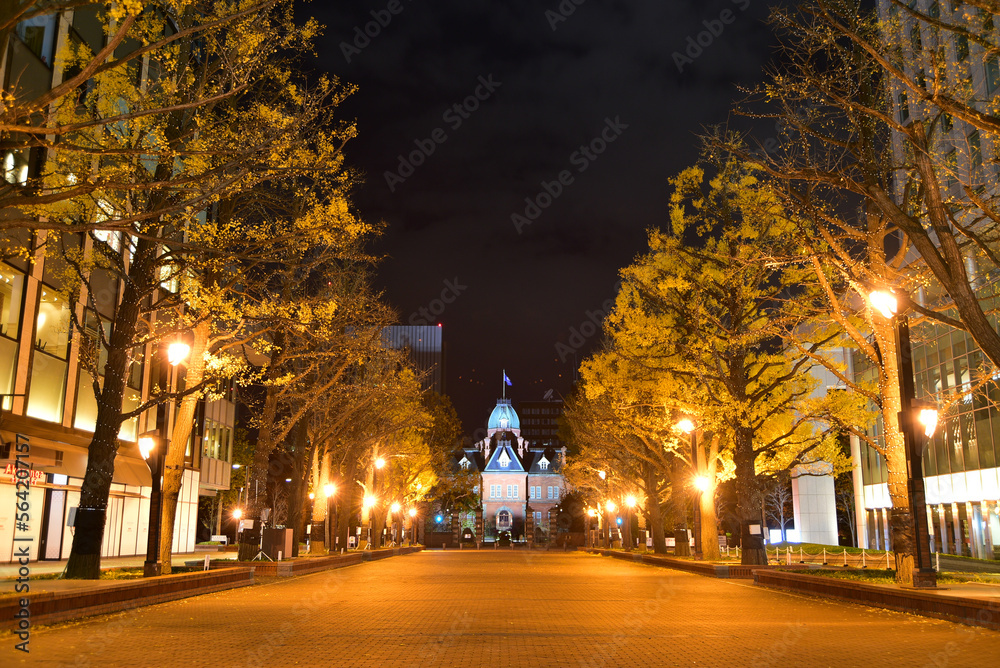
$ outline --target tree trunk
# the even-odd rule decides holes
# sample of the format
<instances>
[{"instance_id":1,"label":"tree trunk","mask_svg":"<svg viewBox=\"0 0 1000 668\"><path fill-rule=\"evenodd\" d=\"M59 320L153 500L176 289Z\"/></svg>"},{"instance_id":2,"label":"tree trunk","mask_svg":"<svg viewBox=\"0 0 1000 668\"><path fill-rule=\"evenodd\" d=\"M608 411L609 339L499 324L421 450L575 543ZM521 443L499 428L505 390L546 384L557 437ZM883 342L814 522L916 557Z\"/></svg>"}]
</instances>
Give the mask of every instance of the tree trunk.
<instances>
[{"instance_id":1,"label":"tree trunk","mask_svg":"<svg viewBox=\"0 0 1000 668\"><path fill-rule=\"evenodd\" d=\"M102 390L97 399L97 414L94 434L88 450L88 462L82 485L71 551L64 576L68 579L99 579L101 551L108 499L114 470L114 462L118 449L123 397L141 310L141 303L153 272L153 244L147 240L139 240L129 274L112 328Z\"/></svg>"},{"instance_id":2,"label":"tree trunk","mask_svg":"<svg viewBox=\"0 0 1000 668\"><path fill-rule=\"evenodd\" d=\"M254 533L248 535L259 535L261 528L261 512L265 506L267 497L267 484L271 453L274 449L273 431L278 402L277 393L274 387L269 387L266 394L262 414L259 422L257 443L255 447L252 469L248 478L248 499L246 517L254 521ZM240 542L238 559L242 561L253 559L260 547L252 540L248 543ZM245 530L243 535L248 536Z\"/></svg>"},{"instance_id":3,"label":"tree trunk","mask_svg":"<svg viewBox=\"0 0 1000 668\"><path fill-rule=\"evenodd\" d=\"M357 472L358 459L348 456L343 467L341 480L344 481L342 493L338 495L337 500L336 526L337 538L333 543L332 549L338 551L347 548L350 528L350 520L353 515L352 508L357 508L354 502L358 487L352 485L348 487L350 481L354 480Z\"/></svg>"},{"instance_id":4,"label":"tree trunk","mask_svg":"<svg viewBox=\"0 0 1000 668\"><path fill-rule=\"evenodd\" d=\"M322 554L326 552L327 536L328 531L326 519L327 510L329 503L324 490L324 485L327 478L322 475L321 458L326 459L325 450L321 448L313 448L311 454L311 476L314 495L311 519L312 527L310 539L310 554Z\"/></svg>"},{"instance_id":5,"label":"tree trunk","mask_svg":"<svg viewBox=\"0 0 1000 668\"><path fill-rule=\"evenodd\" d=\"M175 416L165 463L161 501L162 505L159 553L162 564L162 573L167 574L171 573L172 547L179 495L183 477L185 454L192 430L195 413L200 397L200 393L192 393L182 400ZM200 322L192 330L194 336L185 376L185 388L194 387L202 383L204 376L205 360L210 332L209 322ZM166 411L169 407L164 403L157 409ZM167 364L166 356L161 355L161 364ZM196 442L195 447L201 446Z\"/></svg>"},{"instance_id":6,"label":"tree trunk","mask_svg":"<svg viewBox=\"0 0 1000 668\"><path fill-rule=\"evenodd\" d=\"M899 376L895 362L897 354L893 326L889 321L876 317L873 324L883 363L883 372L879 378L882 401L883 443L885 450L888 489L892 507L889 516L889 525L896 572L897 584L911 585L914 560L914 540L912 518L909 508L907 463L903 436L899 427L898 417L901 407Z\"/></svg>"},{"instance_id":7,"label":"tree trunk","mask_svg":"<svg viewBox=\"0 0 1000 668\"><path fill-rule=\"evenodd\" d=\"M308 483L305 475L306 459L309 447L307 428L311 413L307 412L302 418L296 428L295 448L292 459L292 480L289 491L288 508L288 520L287 524L293 531L292 557L297 557L299 550L299 542L303 534L303 528L307 513L306 506Z\"/></svg>"},{"instance_id":8,"label":"tree trunk","mask_svg":"<svg viewBox=\"0 0 1000 668\"><path fill-rule=\"evenodd\" d=\"M667 553L659 496L657 492L658 488L656 471L650 462L642 461L646 498L646 512L648 519L649 527L652 537L652 545L654 553L663 555Z\"/></svg>"},{"instance_id":9,"label":"tree trunk","mask_svg":"<svg viewBox=\"0 0 1000 668\"><path fill-rule=\"evenodd\" d=\"M718 561L721 557L718 539L717 521L714 496L715 488L714 485L700 494L701 528L701 543L703 560L710 561Z\"/></svg>"},{"instance_id":10,"label":"tree trunk","mask_svg":"<svg viewBox=\"0 0 1000 668\"><path fill-rule=\"evenodd\" d=\"M737 515L741 523L741 565L764 565L768 562L762 534L750 534L749 524L759 525L763 533L764 528L761 515L761 496L755 470L753 446L750 432L744 428L737 428L734 435L734 461L736 465Z\"/></svg>"}]
</instances>

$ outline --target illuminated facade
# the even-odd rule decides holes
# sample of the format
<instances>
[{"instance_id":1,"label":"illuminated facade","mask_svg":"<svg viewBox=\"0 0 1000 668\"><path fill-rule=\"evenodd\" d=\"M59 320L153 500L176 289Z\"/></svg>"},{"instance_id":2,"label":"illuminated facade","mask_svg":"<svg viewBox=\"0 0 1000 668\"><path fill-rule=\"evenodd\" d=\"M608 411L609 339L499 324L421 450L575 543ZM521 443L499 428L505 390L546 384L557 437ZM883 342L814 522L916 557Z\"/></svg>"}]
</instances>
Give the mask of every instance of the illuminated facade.
<instances>
[{"instance_id":1,"label":"illuminated facade","mask_svg":"<svg viewBox=\"0 0 1000 668\"><path fill-rule=\"evenodd\" d=\"M522 435L521 420L508 399L499 399L487 423L487 436L457 457L459 468L466 468L475 465L481 473L481 501L483 517L484 537L488 541L507 530L515 540L525 540L527 512L531 513L531 524L536 539L544 540L555 535L556 508L566 492L566 484L561 472L565 459L565 449L531 445Z\"/></svg>"}]
</instances>

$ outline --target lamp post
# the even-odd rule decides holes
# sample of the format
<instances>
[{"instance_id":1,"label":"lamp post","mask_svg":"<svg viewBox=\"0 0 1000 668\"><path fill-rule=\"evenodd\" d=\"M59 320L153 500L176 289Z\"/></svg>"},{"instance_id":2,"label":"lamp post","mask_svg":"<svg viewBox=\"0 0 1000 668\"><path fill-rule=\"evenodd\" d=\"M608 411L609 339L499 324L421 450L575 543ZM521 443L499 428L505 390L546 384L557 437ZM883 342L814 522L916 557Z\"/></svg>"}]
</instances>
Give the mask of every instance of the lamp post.
<instances>
[{"instance_id":1,"label":"lamp post","mask_svg":"<svg viewBox=\"0 0 1000 668\"><path fill-rule=\"evenodd\" d=\"M416 508L411 508L407 511L410 518L410 523L409 546L412 547L413 545L413 541L414 535L416 531L416 520L417 512Z\"/></svg>"},{"instance_id":2,"label":"lamp post","mask_svg":"<svg viewBox=\"0 0 1000 668\"><path fill-rule=\"evenodd\" d=\"M604 546L609 549L611 545L610 542L611 531L609 523L605 521L607 525L606 530L601 532L601 542L606 542ZM608 497L608 488L607 473L603 470L599 470L598 473L599 478L603 481L604 491L604 496ZM601 529L599 520L599 530ZM602 512L605 520L607 519Z\"/></svg>"},{"instance_id":3,"label":"lamp post","mask_svg":"<svg viewBox=\"0 0 1000 668\"><path fill-rule=\"evenodd\" d=\"M929 530L927 521L922 459L922 449L916 428L918 421L925 426L925 434L932 437L937 421L937 411L932 409L917 410L908 317L905 308L900 309L897 298L888 291L873 291L869 296L870 304L892 323L896 350L896 362L900 396L899 427L903 437L907 472L908 509L893 509L893 513L908 513L913 535L914 568L912 575L914 588L936 588L936 572L933 567L930 552Z\"/></svg>"},{"instance_id":4,"label":"lamp post","mask_svg":"<svg viewBox=\"0 0 1000 668\"><path fill-rule=\"evenodd\" d=\"M162 521L161 515L162 499L162 481L168 441L166 440L169 405L156 407L156 429L142 434L138 440L139 449L150 470L151 476L150 514L147 543L147 556L144 566L144 578L160 575L162 571L162 563L159 557L160 532ZM169 366L160 363L161 388L166 386L169 394L174 392L176 367L185 360L190 352L190 346L180 340L167 345L167 361Z\"/></svg>"},{"instance_id":5,"label":"lamp post","mask_svg":"<svg viewBox=\"0 0 1000 668\"><path fill-rule=\"evenodd\" d=\"M147 432L139 437L138 444L141 455L146 462L151 474L151 489L146 560L144 564L144 577L151 577L160 575L162 570L162 564L159 557L159 551L161 516L161 480L165 456L164 447L158 447L158 438L155 432Z\"/></svg>"}]
</instances>

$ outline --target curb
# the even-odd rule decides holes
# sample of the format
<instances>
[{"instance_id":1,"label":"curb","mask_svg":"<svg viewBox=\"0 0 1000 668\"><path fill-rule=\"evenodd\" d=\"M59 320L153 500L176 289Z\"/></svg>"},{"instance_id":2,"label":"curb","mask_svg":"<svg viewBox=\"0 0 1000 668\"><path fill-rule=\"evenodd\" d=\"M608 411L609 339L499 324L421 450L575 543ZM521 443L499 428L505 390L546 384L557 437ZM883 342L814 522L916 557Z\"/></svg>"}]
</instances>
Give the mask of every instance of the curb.
<instances>
[{"instance_id":1,"label":"curb","mask_svg":"<svg viewBox=\"0 0 1000 668\"><path fill-rule=\"evenodd\" d=\"M850 581L790 572L769 571L758 571L754 573L754 584L763 587L844 600L867 606L887 609L996 630L1000 630L1000 602L950 596L916 590L900 589L888 586Z\"/></svg>"},{"instance_id":2,"label":"curb","mask_svg":"<svg viewBox=\"0 0 1000 668\"><path fill-rule=\"evenodd\" d=\"M46 592L33 595L4 597L0 602L0 630L17 630L19 621L13 616L21 609L20 602L22 597L29 601L30 625L48 624L100 614L105 614L254 584L252 570L241 568L230 568L213 571L159 576L89 589L60 592Z\"/></svg>"}]
</instances>

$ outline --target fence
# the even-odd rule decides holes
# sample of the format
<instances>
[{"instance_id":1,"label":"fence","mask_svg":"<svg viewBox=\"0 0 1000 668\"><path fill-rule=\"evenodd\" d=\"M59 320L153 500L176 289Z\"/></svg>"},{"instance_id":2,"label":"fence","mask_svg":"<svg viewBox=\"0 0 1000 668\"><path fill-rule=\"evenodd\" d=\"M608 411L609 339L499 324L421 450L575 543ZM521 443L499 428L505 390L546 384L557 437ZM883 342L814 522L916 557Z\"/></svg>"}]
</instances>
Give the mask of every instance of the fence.
<instances>
[{"instance_id":1,"label":"fence","mask_svg":"<svg viewBox=\"0 0 1000 668\"><path fill-rule=\"evenodd\" d=\"M850 567L885 569L890 568L889 553L883 552L876 552L870 553L863 548L860 553L851 554L845 549L840 552L823 548L818 552L807 552L802 547L796 548L788 547L784 548L775 548L773 555L768 549L768 562L780 565L806 564L807 563Z\"/></svg>"}]
</instances>

